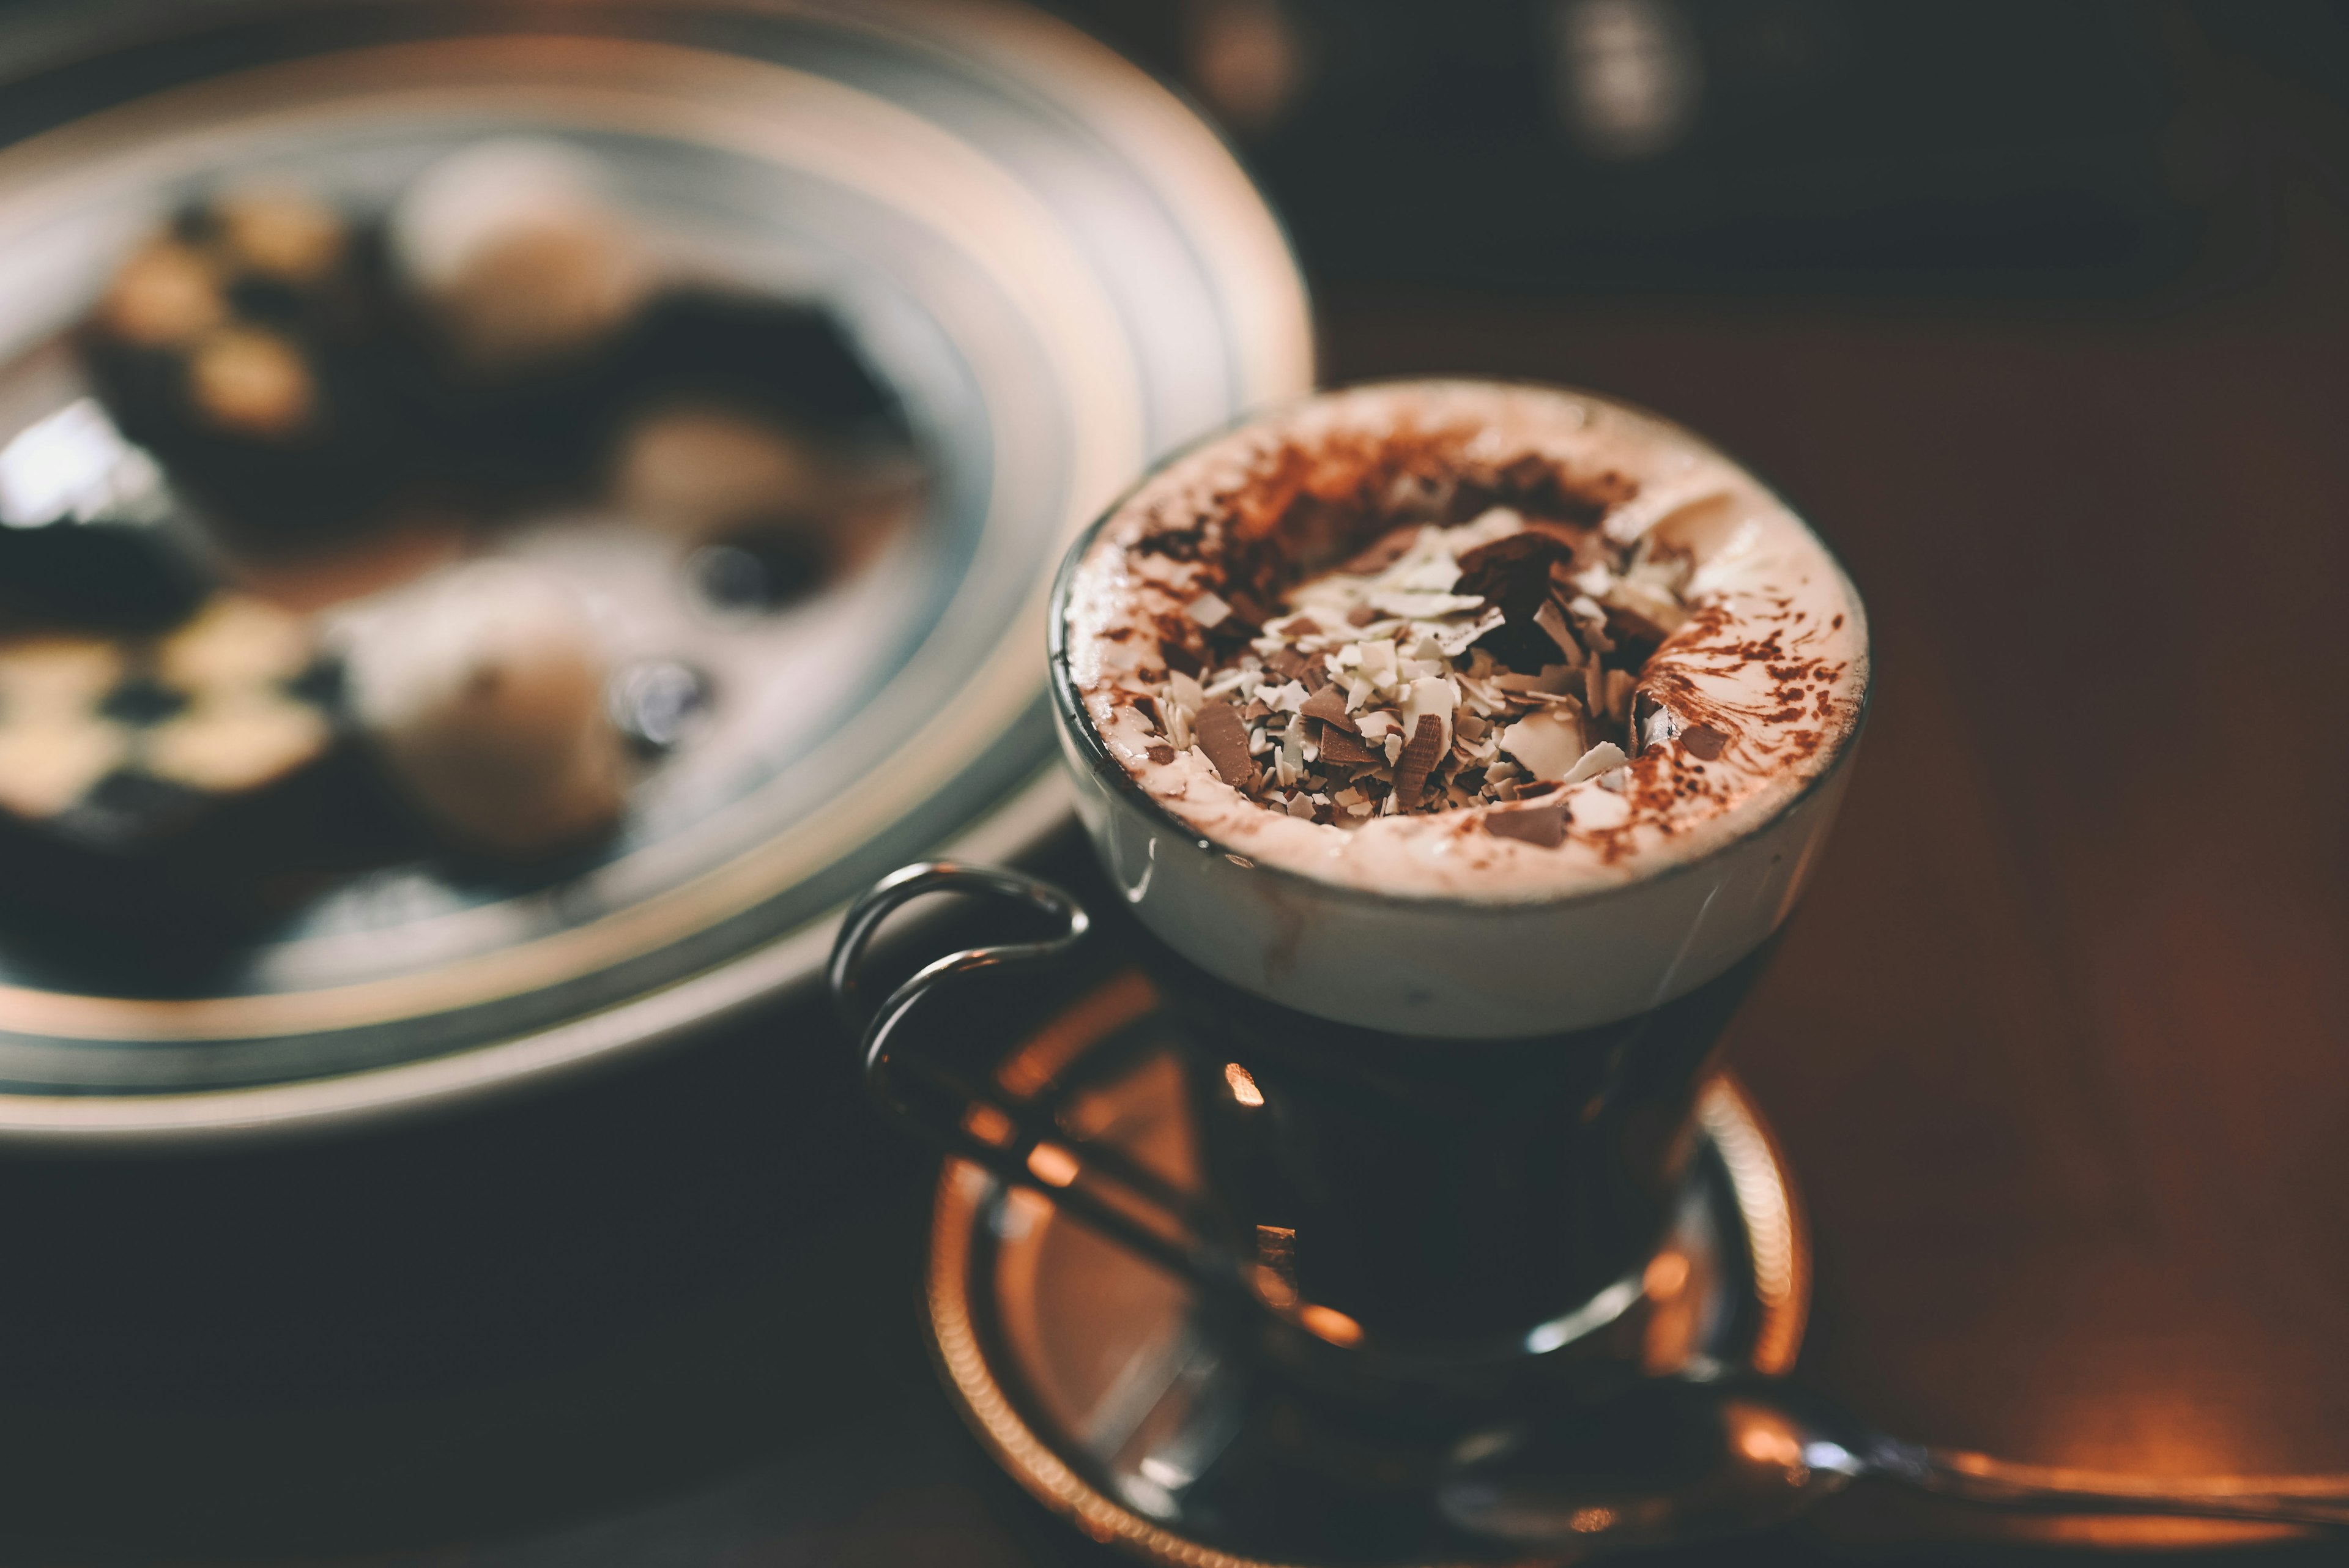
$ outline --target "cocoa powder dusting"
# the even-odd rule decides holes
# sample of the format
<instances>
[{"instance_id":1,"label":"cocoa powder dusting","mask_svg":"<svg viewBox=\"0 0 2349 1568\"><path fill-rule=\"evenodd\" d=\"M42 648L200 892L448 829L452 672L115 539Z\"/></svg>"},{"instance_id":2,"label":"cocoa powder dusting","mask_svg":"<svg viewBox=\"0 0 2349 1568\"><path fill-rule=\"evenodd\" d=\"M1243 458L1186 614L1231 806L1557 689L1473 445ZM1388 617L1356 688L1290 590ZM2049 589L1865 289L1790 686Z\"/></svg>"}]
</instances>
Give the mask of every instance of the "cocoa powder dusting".
<instances>
[{"instance_id":1,"label":"cocoa powder dusting","mask_svg":"<svg viewBox=\"0 0 2349 1568\"><path fill-rule=\"evenodd\" d=\"M1606 521L1640 491L1619 469L1584 470L1534 452L1497 450L1479 426L1412 426L1263 439L1208 471L1212 483L1152 504L1130 550L1165 564L1143 591L1165 671L1129 660L1125 678L1151 682L1132 706L1150 731L1147 759L1165 767L1193 746L1216 777L1268 814L1355 829L1386 817L1458 813L1453 836L1472 857L1578 845L1609 865L1641 850L1644 835L1671 838L1729 808L1759 780L1811 759L1840 739L1848 722L1849 659L1821 656L1847 618L1812 614L1784 592L1689 593L1694 561L1666 530L1613 537ZM1570 810L1568 792L1595 804Z\"/></svg>"}]
</instances>

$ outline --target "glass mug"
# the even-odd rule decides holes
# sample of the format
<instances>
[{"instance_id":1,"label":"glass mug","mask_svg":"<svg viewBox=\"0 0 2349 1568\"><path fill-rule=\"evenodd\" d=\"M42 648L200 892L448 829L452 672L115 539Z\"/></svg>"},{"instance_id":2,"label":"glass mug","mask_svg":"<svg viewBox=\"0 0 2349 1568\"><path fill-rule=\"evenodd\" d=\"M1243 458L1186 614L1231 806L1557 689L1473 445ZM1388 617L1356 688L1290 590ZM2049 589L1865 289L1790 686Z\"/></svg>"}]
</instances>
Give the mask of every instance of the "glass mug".
<instances>
[{"instance_id":1,"label":"glass mug","mask_svg":"<svg viewBox=\"0 0 2349 1568\"><path fill-rule=\"evenodd\" d=\"M831 981L844 1014L863 1030L868 1082L883 1106L1005 1179L1038 1189L1093 1227L1361 1366L1438 1374L1516 1366L1591 1335L1630 1307L1691 1179L1696 1101L1728 1021L1767 961L1837 814L1866 706L1864 647L1857 711L1806 786L1712 851L1613 886L1513 901L1381 893L1254 861L1173 815L1110 753L1072 676L1067 616L1077 566L1125 502L1079 539L1057 579L1049 633L1052 704L1083 825L1113 888L1146 933L1139 958L1194 1044L1185 1068L1205 1176L1204 1191L1176 1190L1112 1147L1073 1140L1042 1103L1012 1099L904 1042L908 1014L958 975L1053 961L1087 932L1089 916L1067 892L1009 870L938 862L905 867L856 902L834 950ZM938 890L976 891L1021 903L1057 928L1048 940L960 951L930 963L868 1013L856 982L864 950L889 912ZM1865 628L1858 597L1844 584L1849 616Z\"/></svg>"}]
</instances>

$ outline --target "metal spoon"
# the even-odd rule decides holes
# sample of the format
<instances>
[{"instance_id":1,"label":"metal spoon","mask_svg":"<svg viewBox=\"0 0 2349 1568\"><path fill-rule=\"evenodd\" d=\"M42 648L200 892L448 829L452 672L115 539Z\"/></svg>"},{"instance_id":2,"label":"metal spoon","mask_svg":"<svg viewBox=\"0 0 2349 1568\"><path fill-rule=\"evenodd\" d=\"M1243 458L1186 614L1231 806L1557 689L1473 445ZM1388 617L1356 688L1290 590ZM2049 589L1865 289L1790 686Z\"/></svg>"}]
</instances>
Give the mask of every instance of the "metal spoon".
<instances>
[{"instance_id":1,"label":"metal spoon","mask_svg":"<svg viewBox=\"0 0 2349 1568\"><path fill-rule=\"evenodd\" d=\"M1461 1444L1437 1490L1438 1507L1461 1530L1512 1546L1582 1547L1593 1552L1754 1532L1783 1521L1863 1476L1892 1480L1939 1495L2002 1509L2070 1514L2165 1515L2285 1522L2349 1531L2349 1475L2166 1479L2023 1465L1901 1441L1873 1431L1816 1396L1786 1383L1754 1376L1711 1380L1651 1378L1530 1426L1486 1433Z\"/></svg>"}]
</instances>

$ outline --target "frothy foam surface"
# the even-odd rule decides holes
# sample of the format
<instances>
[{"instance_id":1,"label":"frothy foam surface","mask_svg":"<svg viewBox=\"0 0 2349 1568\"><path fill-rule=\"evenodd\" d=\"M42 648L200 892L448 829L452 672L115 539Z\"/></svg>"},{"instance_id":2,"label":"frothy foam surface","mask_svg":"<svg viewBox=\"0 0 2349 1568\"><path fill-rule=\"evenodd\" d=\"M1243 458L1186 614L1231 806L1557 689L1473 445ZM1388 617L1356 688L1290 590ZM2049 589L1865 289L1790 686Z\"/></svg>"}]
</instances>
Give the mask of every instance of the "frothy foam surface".
<instances>
[{"instance_id":1,"label":"frothy foam surface","mask_svg":"<svg viewBox=\"0 0 2349 1568\"><path fill-rule=\"evenodd\" d=\"M1069 674L1108 753L1173 816L1229 853L1331 883L1395 895L1512 901L1562 897L1636 880L1726 844L1766 820L1827 769L1855 731L1868 676L1865 614L1848 581L1809 528L1751 475L1687 431L1590 395L1472 382L1373 386L1326 395L1193 451L1145 483L1097 533L1074 572L1064 631ZM1195 664L1201 595L1288 609L1336 565L1411 524L1493 532L1496 509L1570 536L1578 530L1691 562L1679 593L1688 615L1639 670L1630 718L1607 734L1630 759L1540 796L1567 817L1555 845L1512 836L1488 820L1518 808L1486 805L1371 816L1357 826L1314 821L1262 805L1226 781L1166 701L1183 664Z\"/></svg>"}]
</instances>

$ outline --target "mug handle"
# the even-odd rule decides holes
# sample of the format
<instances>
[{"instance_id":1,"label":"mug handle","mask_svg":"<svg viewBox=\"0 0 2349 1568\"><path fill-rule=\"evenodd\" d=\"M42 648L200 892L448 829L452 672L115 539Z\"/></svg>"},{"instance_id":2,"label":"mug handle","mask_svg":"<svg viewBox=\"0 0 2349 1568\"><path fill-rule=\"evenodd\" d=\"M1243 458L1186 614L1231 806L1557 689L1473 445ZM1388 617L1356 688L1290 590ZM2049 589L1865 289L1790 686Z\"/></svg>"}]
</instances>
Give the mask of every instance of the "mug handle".
<instances>
[{"instance_id":1,"label":"mug handle","mask_svg":"<svg viewBox=\"0 0 2349 1568\"><path fill-rule=\"evenodd\" d=\"M1001 1092L990 1072L975 1082L933 1055L907 1047L905 1024L916 1007L949 981L991 970L1047 969L1068 954L1087 934L1092 919L1076 898L1054 885L1008 868L943 860L910 864L881 880L850 906L827 966L831 995L843 1022L859 1033L865 1085L875 1105L895 1122L944 1151L975 1163L1007 1183L1030 1189L1112 1240L1212 1291L1245 1289L1232 1251L1214 1242L1199 1203L1113 1147L1073 1137L1056 1122L1048 1100L1016 1098ZM969 948L930 961L874 1008L864 998L860 971L868 948L886 917L915 899L943 891L986 895L1025 907L1057 922L1058 932L1040 940Z\"/></svg>"}]
</instances>

